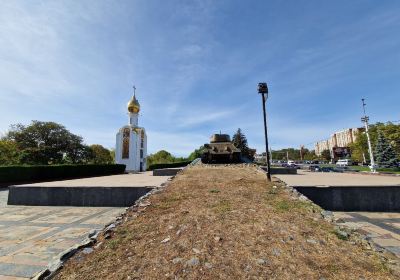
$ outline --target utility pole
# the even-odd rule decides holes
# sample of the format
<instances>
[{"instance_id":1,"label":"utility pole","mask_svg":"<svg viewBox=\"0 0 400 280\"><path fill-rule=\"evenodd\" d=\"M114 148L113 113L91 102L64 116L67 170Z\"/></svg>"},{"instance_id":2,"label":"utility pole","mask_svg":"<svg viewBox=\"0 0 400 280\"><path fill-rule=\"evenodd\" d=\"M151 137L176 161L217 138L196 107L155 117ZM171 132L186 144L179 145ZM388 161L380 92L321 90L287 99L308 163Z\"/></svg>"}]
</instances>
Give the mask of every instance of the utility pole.
<instances>
[{"instance_id":1,"label":"utility pole","mask_svg":"<svg viewBox=\"0 0 400 280\"><path fill-rule=\"evenodd\" d=\"M376 172L376 168L373 154L372 147L369 134L369 123L368 125L369 118L366 114L365 108L366 104L365 105L365 100L363 97L362 102L363 109L364 115L365 116L361 118L361 121L364 122L367 138L368 145L370 158L370 166L369 166L372 172L374 173Z\"/></svg>"},{"instance_id":2,"label":"utility pole","mask_svg":"<svg viewBox=\"0 0 400 280\"><path fill-rule=\"evenodd\" d=\"M301 145L300 148L300 158L302 162L303 160L303 153L304 145Z\"/></svg>"},{"instance_id":3,"label":"utility pole","mask_svg":"<svg viewBox=\"0 0 400 280\"><path fill-rule=\"evenodd\" d=\"M268 90L267 83L262 82L264 83L258 83L258 93L262 95L263 116L264 122L265 142L266 150L267 172L267 178L270 182L271 180L271 176L270 161L270 157L268 145L267 123L266 120L266 100L268 96Z\"/></svg>"}]
</instances>

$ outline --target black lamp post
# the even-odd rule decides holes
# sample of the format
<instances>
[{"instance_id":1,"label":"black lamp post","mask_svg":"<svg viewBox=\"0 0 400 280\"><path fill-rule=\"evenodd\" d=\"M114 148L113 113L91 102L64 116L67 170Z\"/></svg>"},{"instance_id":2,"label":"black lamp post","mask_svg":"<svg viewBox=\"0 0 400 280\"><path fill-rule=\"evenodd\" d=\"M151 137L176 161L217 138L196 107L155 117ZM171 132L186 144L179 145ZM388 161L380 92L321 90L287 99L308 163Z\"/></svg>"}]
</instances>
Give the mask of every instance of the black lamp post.
<instances>
[{"instance_id":1,"label":"black lamp post","mask_svg":"<svg viewBox=\"0 0 400 280\"><path fill-rule=\"evenodd\" d=\"M270 182L271 180L270 159L268 144L267 126L266 117L266 107L265 109L266 100L268 97L268 90L267 83L259 83L258 86L258 93L262 95L263 114L264 122L265 139L266 151L267 171L267 177Z\"/></svg>"}]
</instances>

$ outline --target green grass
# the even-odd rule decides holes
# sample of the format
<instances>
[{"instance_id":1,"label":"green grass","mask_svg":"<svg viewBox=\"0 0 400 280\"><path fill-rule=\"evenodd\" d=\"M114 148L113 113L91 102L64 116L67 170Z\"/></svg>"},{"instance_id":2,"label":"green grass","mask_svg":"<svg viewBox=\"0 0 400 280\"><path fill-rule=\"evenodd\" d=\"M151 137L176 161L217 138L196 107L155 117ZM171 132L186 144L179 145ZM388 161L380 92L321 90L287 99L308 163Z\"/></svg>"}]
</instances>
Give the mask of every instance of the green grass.
<instances>
[{"instance_id":1,"label":"green grass","mask_svg":"<svg viewBox=\"0 0 400 280\"><path fill-rule=\"evenodd\" d=\"M348 235L344 235L337 231L338 230L333 230L332 232L338 239L346 241L347 240L349 240L349 236Z\"/></svg>"},{"instance_id":2,"label":"green grass","mask_svg":"<svg viewBox=\"0 0 400 280\"><path fill-rule=\"evenodd\" d=\"M348 168L351 168L349 169L360 171L370 171L370 168L367 166L352 166Z\"/></svg>"},{"instance_id":3,"label":"green grass","mask_svg":"<svg viewBox=\"0 0 400 280\"><path fill-rule=\"evenodd\" d=\"M377 171L380 172L388 172L398 174L400 174L400 169L398 168L393 169L395 168L378 168Z\"/></svg>"},{"instance_id":4,"label":"green grass","mask_svg":"<svg viewBox=\"0 0 400 280\"><path fill-rule=\"evenodd\" d=\"M218 193L221 192L217 189L212 189L208 192L213 193Z\"/></svg>"},{"instance_id":5,"label":"green grass","mask_svg":"<svg viewBox=\"0 0 400 280\"><path fill-rule=\"evenodd\" d=\"M304 210L309 208L310 207L310 203L308 202L299 201L283 200L277 200L274 206L277 210L283 212L294 210L299 210L303 209Z\"/></svg>"},{"instance_id":6,"label":"green grass","mask_svg":"<svg viewBox=\"0 0 400 280\"><path fill-rule=\"evenodd\" d=\"M233 207L232 206L230 202L231 201L226 200L222 200L220 201L214 205L213 206L215 212L219 214L224 214L231 211Z\"/></svg>"},{"instance_id":7,"label":"green grass","mask_svg":"<svg viewBox=\"0 0 400 280\"><path fill-rule=\"evenodd\" d=\"M400 169L398 168L378 168L377 171L380 172L386 172L391 173L400 174ZM370 168L367 166L350 166L352 167L348 167L353 170L364 171L370 171Z\"/></svg>"},{"instance_id":8,"label":"green grass","mask_svg":"<svg viewBox=\"0 0 400 280\"><path fill-rule=\"evenodd\" d=\"M111 240L110 240L108 244L109 246L109 248L113 249L117 248L119 241L120 240L113 239Z\"/></svg>"}]
</instances>

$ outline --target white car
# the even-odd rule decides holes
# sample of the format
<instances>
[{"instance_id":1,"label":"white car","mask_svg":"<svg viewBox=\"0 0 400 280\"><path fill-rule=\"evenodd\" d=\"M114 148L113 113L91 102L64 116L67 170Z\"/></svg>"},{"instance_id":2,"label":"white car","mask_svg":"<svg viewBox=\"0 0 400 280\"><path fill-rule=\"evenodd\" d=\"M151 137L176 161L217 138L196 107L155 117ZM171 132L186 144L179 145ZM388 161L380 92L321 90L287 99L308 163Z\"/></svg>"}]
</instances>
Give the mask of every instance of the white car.
<instances>
[{"instance_id":1,"label":"white car","mask_svg":"<svg viewBox=\"0 0 400 280\"><path fill-rule=\"evenodd\" d=\"M341 159L337 161L336 164L339 167L346 167L352 165L352 161L349 159Z\"/></svg>"}]
</instances>

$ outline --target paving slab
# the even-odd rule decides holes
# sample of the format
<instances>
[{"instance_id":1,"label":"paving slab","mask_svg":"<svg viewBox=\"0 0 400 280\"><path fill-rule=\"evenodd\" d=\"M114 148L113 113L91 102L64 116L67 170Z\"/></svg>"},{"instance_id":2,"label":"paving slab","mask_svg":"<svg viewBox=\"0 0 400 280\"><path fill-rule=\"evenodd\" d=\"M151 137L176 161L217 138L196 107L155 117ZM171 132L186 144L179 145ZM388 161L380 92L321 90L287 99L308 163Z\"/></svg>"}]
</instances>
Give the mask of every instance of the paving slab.
<instances>
[{"instance_id":1,"label":"paving slab","mask_svg":"<svg viewBox=\"0 0 400 280\"><path fill-rule=\"evenodd\" d=\"M322 172L313 172L302 170L298 170L298 175L273 175L283 181L290 186L400 186L400 177L398 176L373 175L350 173Z\"/></svg>"},{"instance_id":2,"label":"paving slab","mask_svg":"<svg viewBox=\"0 0 400 280\"><path fill-rule=\"evenodd\" d=\"M86 178L65 180L46 182L39 183L27 184L18 185L18 187L28 187L26 186L35 187L89 187L97 187L101 186L110 187L141 187L145 186L154 187L160 185L166 181L166 177L153 176L151 171L146 172L134 173L115 175L94 177Z\"/></svg>"},{"instance_id":3,"label":"paving slab","mask_svg":"<svg viewBox=\"0 0 400 280\"><path fill-rule=\"evenodd\" d=\"M118 216L126 210L122 207L82 207L48 206L23 206L7 205L8 190L0 188L0 280L15 280L28 279L46 268L48 264L57 260L62 253L86 239L92 230L100 230L113 221ZM101 186L109 188L137 188L143 186L158 186L165 182L169 177L153 177L150 171L138 174L129 174L60 181L24 185L52 188L64 187L73 189L77 187L94 188Z\"/></svg>"},{"instance_id":4,"label":"paving slab","mask_svg":"<svg viewBox=\"0 0 400 280\"><path fill-rule=\"evenodd\" d=\"M378 246L386 249L399 257L400 257L400 223L396 222L400 219L400 213L362 212L334 212L334 217L339 219L341 225L354 229L367 236L370 241Z\"/></svg>"},{"instance_id":5,"label":"paving slab","mask_svg":"<svg viewBox=\"0 0 400 280\"><path fill-rule=\"evenodd\" d=\"M95 230L100 230L106 225L114 221L116 217L125 211L125 208L103 207L72 207L26 206L9 206L5 205L5 194L8 192L4 191L1 194L0 205L0 279L28 279L47 267L48 264L56 259L59 254L80 243L87 237L90 231Z\"/></svg>"}]
</instances>

